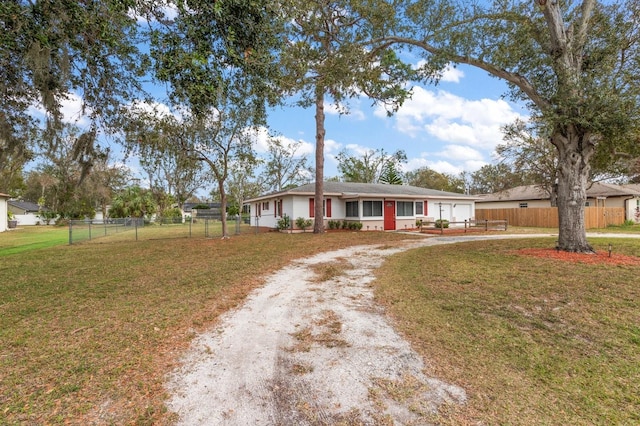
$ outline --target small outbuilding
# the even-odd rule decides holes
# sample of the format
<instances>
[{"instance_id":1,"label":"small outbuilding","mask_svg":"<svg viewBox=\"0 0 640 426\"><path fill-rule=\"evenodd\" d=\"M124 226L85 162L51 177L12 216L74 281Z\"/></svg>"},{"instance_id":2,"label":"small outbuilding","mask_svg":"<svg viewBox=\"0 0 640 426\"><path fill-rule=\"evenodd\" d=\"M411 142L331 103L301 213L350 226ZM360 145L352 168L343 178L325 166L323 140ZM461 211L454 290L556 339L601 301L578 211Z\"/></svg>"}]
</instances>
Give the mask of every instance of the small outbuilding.
<instances>
[{"instance_id":1,"label":"small outbuilding","mask_svg":"<svg viewBox=\"0 0 640 426\"><path fill-rule=\"evenodd\" d=\"M8 228L8 205L7 203L10 197L9 195L0 192L0 232L5 232Z\"/></svg>"},{"instance_id":2,"label":"small outbuilding","mask_svg":"<svg viewBox=\"0 0 640 426\"><path fill-rule=\"evenodd\" d=\"M14 216L20 226L39 225L45 223L40 214L44 211L48 211L48 209L42 207L36 203L29 201L24 201L8 200L8 209Z\"/></svg>"},{"instance_id":3,"label":"small outbuilding","mask_svg":"<svg viewBox=\"0 0 640 426\"><path fill-rule=\"evenodd\" d=\"M342 221L362 223L362 230L401 230L414 228L417 221L432 222L439 219L457 222L474 219L475 215L475 197L467 195L405 185L374 184L339 182L325 182L323 200L323 220L326 229L329 221ZM277 228L279 220L286 216L295 224L295 220L300 217L315 220L314 197L316 184L310 183L292 189L263 195L246 201L245 205L250 205L252 226Z\"/></svg>"}]
</instances>

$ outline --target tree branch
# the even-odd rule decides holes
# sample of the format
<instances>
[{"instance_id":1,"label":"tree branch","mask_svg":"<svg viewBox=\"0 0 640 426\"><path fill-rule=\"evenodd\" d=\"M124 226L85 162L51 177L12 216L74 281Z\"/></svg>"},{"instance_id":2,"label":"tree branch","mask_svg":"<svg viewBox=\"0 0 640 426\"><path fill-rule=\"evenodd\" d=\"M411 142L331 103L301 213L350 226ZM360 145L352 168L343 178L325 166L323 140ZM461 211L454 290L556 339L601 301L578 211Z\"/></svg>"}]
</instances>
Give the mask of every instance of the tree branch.
<instances>
[{"instance_id":1,"label":"tree branch","mask_svg":"<svg viewBox=\"0 0 640 426\"><path fill-rule=\"evenodd\" d=\"M519 88L543 111L551 108L550 102L539 94L538 92L525 77L516 73L513 73L476 58L449 53L433 46L426 42L397 36L391 36L376 40L384 46L390 46L393 44L401 44L413 46L421 48L434 55L442 55L448 58L451 62L466 64L482 69L495 76L503 79L513 84Z\"/></svg>"}]
</instances>

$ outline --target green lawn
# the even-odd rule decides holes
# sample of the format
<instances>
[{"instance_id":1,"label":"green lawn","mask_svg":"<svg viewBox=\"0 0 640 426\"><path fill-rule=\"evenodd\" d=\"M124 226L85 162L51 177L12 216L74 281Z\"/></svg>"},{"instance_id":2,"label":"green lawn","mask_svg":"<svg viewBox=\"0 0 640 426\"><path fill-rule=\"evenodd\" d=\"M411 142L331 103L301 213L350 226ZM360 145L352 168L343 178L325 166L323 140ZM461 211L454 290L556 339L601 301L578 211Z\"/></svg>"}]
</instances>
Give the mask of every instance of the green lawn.
<instances>
[{"instance_id":1,"label":"green lawn","mask_svg":"<svg viewBox=\"0 0 640 426\"><path fill-rule=\"evenodd\" d=\"M640 265L628 266L578 263L520 255L518 249L537 247L553 247L555 239L536 239L469 243L456 246L430 247L396 255L382 267L376 284L378 300L386 306L400 328L426 358L433 374L467 389L469 400L467 405L444 414L436 421L446 424L528 424L581 425L640 424L640 288L637 283ZM611 241L615 247L613 256L624 254L640 257L640 240L594 239L590 242L603 251Z\"/></svg>"},{"instance_id":2,"label":"green lawn","mask_svg":"<svg viewBox=\"0 0 640 426\"><path fill-rule=\"evenodd\" d=\"M390 243L409 236L375 232L311 234L246 234L226 240L199 237L166 239L122 240L120 234L70 246L64 240L65 228L36 227L0 236L0 424L163 424L171 421L164 408L164 380L195 333L212 325L220 315L242 302L248 293L261 283L261 277L297 258L354 244ZM377 297L418 351L424 355L431 373L466 389L470 400L464 407L453 407L434 420L447 424L640 424L640 289L637 285L638 266L591 265L520 256L518 248L554 246L552 238L481 242L419 249L396 255L383 266L375 283ZM613 253L640 256L640 240L615 239ZM29 248L43 248L5 255L5 251L15 248L19 239ZM58 241L59 246L39 247L37 241ZM598 248L605 248L610 239L593 239Z\"/></svg>"},{"instance_id":3,"label":"green lawn","mask_svg":"<svg viewBox=\"0 0 640 426\"><path fill-rule=\"evenodd\" d=\"M0 260L0 424L156 424L168 421L164 408L164 379L196 332L210 326L218 316L242 302L247 293L260 284L263 275L299 257L356 244L380 243L408 238L404 235L347 232L320 235L268 233L243 235L224 240L217 238L188 238L133 240L118 240L122 234L97 239L77 245L63 245L7 255ZM46 229L44 237L57 230Z\"/></svg>"},{"instance_id":4,"label":"green lawn","mask_svg":"<svg viewBox=\"0 0 640 426\"><path fill-rule=\"evenodd\" d=\"M28 226L5 232L0 233L0 257L12 254L61 245L68 244L69 240L68 227L40 226Z\"/></svg>"}]
</instances>

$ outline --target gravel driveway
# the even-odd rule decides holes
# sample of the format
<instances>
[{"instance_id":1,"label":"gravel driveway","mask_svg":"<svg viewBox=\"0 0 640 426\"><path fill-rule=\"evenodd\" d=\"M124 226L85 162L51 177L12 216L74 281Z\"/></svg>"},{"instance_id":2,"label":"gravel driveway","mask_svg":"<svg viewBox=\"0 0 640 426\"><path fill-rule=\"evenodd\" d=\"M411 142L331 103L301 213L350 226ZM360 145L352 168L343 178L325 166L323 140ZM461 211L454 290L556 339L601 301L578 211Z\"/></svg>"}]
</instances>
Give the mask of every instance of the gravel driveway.
<instances>
[{"instance_id":1,"label":"gravel driveway","mask_svg":"<svg viewBox=\"0 0 640 426\"><path fill-rule=\"evenodd\" d=\"M387 246L361 246L323 253L295 262L267 277L264 286L254 291L242 306L224 316L215 328L195 339L179 370L175 371L167 381L171 397L167 407L178 414L180 425L428 425L442 403L463 404L467 398L464 389L426 375L423 361L403 338L396 333L379 307L374 303L371 283L374 272L390 254L426 245L443 244L478 238L469 237L433 237Z\"/></svg>"}]
</instances>

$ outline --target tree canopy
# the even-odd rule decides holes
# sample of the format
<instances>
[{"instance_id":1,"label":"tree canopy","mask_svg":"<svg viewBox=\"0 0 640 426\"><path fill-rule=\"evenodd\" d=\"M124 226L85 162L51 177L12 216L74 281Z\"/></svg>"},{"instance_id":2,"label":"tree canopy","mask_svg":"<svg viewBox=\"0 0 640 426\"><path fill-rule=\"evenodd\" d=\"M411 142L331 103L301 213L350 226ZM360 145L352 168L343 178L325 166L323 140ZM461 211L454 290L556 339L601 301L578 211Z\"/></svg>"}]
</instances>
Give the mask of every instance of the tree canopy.
<instances>
[{"instance_id":1,"label":"tree canopy","mask_svg":"<svg viewBox=\"0 0 640 426\"><path fill-rule=\"evenodd\" d=\"M59 1L24 1L11 0L0 2L0 92L2 99L0 106L0 163L4 164L10 156L13 162L19 156L28 156L31 141L28 137L31 128L39 126L29 108L37 107L43 109L46 130L41 137L48 141L61 131L63 101L77 96L82 106L82 112L89 117L94 127L116 128L121 105L139 96L142 91L143 77L148 61L139 48L140 30L133 12L137 2L116 0L80 2L67 0ZM83 140L85 149L95 142L95 138Z\"/></svg>"},{"instance_id":2,"label":"tree canopy","mask_svg":"<svg viewBox=\"0 0 640 426\"><path fill-rule=\"evenodd\" d=\"M530 107L534 122L548 128L548 142L556 148L558 157L557 194L560 227L558 247L568 251L591 252L584 226L584 208L587 182L594 158L613 158L620 152L629 153L638 149L637 142L640 107L639 67L640 63L640 4L632 0L610 3L588 0L576 2L547 1L477 2L470 4L454 1L402 0L395 3L395 26L377 40L381 46L399 45L412 48L426 59L424 72L433 80L437 80L439 71L448 63L469 64L508 82L512 99L524 101Z\"/></svg>"}]
</instances>

